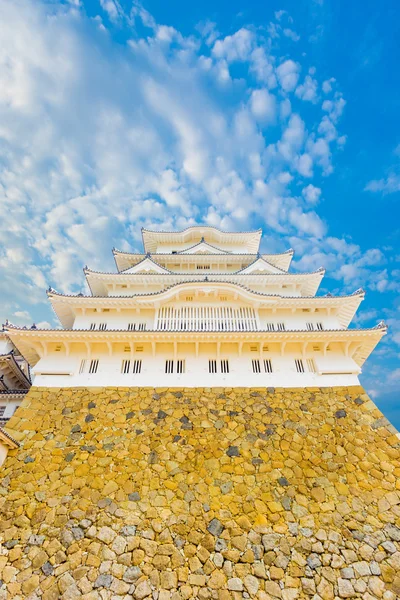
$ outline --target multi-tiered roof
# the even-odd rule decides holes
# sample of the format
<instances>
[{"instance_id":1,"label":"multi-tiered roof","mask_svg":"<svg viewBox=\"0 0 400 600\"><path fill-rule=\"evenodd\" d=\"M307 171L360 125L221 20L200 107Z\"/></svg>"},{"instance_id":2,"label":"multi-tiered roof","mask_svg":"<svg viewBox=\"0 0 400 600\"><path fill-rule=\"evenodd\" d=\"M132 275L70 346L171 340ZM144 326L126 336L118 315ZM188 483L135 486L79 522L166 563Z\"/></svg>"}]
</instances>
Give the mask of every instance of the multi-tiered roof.
<instances>
[{"instance_id":1,"label":"multi-tiered roof","mask_svg":"<svg viewBox=\"0 0 400 600\"><path fill-rule=\"evenodd\" d=\"M307 273L288 273L294 250L276 254L260 253L261 230L246 232L223 232L213 227L195 226L180 232L169 232L142 230L144 253L134 253L113 249L117 272L112 273L95 271L86 267L84 271L91 295L66 295L49 288L48 297L63 329L43 330L27 330L9 326L8 333L32 364L36 364L50 343L59 342L67 348L74 342L82 341L86 344L101 342L107 344L112 354L114 342L150 341L153 345L165 341L205 340L217 343L228 340L278 343L282 349L289 342L295 341L307 346L313 343L321 343L325 349L332 343L340 342L358 365L362 365L386 330L383 324L371 329L347 329L365 295L362 289L346 296L316 295L324 273L323 268ZM287 311L293 315L322 313L329 318L327 324L321 328L295 325L289 319L285 327L274 327L259 315L277 315L281 311ZM120 319L108 319L106 327L97 327L95 320L89 327L82 317L89 314L101 314L103 322L105 312L120 315L129 310L153 315L150 320L138 330L122 323ZM194 310L192 305L175 308L171 304L194 298L204 306L211 297L228 301L226 306ZM244 308L231 308L230 300L243 303ZM335 326L328 326L333 315Z\"/></svg>"}]
</instances>

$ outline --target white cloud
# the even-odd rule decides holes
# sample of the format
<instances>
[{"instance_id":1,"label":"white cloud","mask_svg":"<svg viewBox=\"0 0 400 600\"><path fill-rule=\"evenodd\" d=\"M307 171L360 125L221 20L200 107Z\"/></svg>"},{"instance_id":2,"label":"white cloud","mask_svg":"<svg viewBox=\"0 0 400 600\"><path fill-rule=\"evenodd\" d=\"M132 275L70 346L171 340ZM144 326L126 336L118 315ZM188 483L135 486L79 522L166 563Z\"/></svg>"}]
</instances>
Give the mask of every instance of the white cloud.
<instances>
[{"instance_id":1,"label":"white cloud","mask_svg":"<svg viewBox=\"0 0 400 600\"><path fill-rule=\"evenodd\" d=\"M256 118L269 123L273 123L276 118L277 106L276 97L268 92L268 90L264 89L260 89L258 90L254 90L251 95L250 102L251 109L253 114Z\"/></svg>"},{"instance_id":2,"label":"white cloud","mask_svg":"<svg viewBox=\"0 0 400 600\"><path fill-rule=\"evenodd\" d=\"M305 177L312 177L313 175L313 161L310 155L306 153L304 153L298 157L297 164L296 162L297 170L298 172Z\"/></svg>"},{"instance_id":3,"label":"white cloud","mask_svg":"<svg viewBox=\"0 0 400 600\"><path fill-rule=\"evenodd\" d=\"M268 55L264 47L256 47L252 52L250 58L251 63L250 67L250 71L254 73L258 81L267 86L271 90L277 86L277 81L274 69L274 58Z\"/></svg>"},{"instance_id":4,"label":"white cloud","mask_svg":"<svg viewBox=\"0 0 400 600\"><path fill-rule=\"evenodd\" d=\"M303 188L302 193L303 196L309 204L315 205L319 202L321 194L321 189L317 187L312 184L310 184Z\"/></svg>"},{"instance_id":5,"label":"white cloud","mask_svg":"<svg viewBox=\"0 0 400 600\"><path fill-rule=\"evenodd\" d=\"M100 4L104 11L107 13L110 20L114 21L118 21L123 15L123 11L118 1L116 0L100 0Z\"/></svg>"},{"instance_id":6,"label":"white cloud","mask_svg":"<svg viewBox=\"0 0 400 600\"><path fill-rule=\"evenodd\" d=\"M389 175L385 178L377 180L370 180L365 187L365 191L376 192L381 192L384 194L388 194L395 193L400 191L400 175L394 173Z\"/></svg>"},{"instance_id":7,"label":"white cloud","mask_svg":"<svg viewBox=\"0 0 400 600\"><path fill-rule=\"evenodd\" d=\"M21 311L16 311L12 314L19 319L21 319L25 321L29 321L33 319L32 318L29 312L25 310Z\"/></svg>"},{"instance_id":8,"label":"white cloud","mask_svg":"<svg viewBox=\"0 0 400 600\"><path fill-rule=\"evenodd\" d=\"M389 380L393 382L400 382L400 368L397 368L389 374Z\"/></svg>"},{"instance_id":9,"label":"white cloud","mask_svg":"<svg viewBox=\"0 0 400 600\"><path fill-rule=\"evenodd\" d=\"M288 125L284 131L281 139L278 143L278 149L281 155L287 160L291 160L302 147L304 143L305 135L305 126L304 122L298 114L291 114Z\"/></svg>"},{"instance_id":10,"label":"white cloud","mask_svg":"<svg viewBox=\"0 0 400 600\"><path fill-rule=\"evenodd\" d=\"M295 89L298 82L300 70L300 65L292 60L290 59L284 62L278 66L277 71L277 75L281 86L284 91L289 92Z\"/></svg>"},{"instance_id":11,"label":"white cloud","mask_svg":"<svg viewBox=\"0 0 400 600\"><path fill-rule=\"evenodd\" d=\"M328 113L330 118L332 122L336 123L342 115L346 102L340 93L336 92L333 100L325 100L322 105L322 109Z\"/></svg>"},{"instance_id":12,"label":"white cloud","mask_svg":"<svg viewBox=\"0 0 400 600\"><path fill-rule=\"evenodd\" d=\"M307 75L304 80L304 83L298 86L295 92L296 96L300 98L305 101L310 101L308 102L316 103L318 99L317 91L318 85L316 80L309 75Z\"/></svg>"},{"instance_id":13,"label":"white cloud","mask_svg":"<svg viewBox=\"0 0 400 600\"><path fill-rule=\"evenodd\" d=\"M284 28L283 31L284 36L291 39L292 41L296 42L300 40L300 37L296 32L289 28Z\"/></svg>"},{"instance_id":14,"label":"white cloud","mask_svg":"<svg viewBox=\"0 0 400 600\"><path fill-rule=\"evenodd\" d=\"M142 36L138 26L127 44L112 42L112 27L106 36L98 31L98 21L87 19L83 9L53 6L39 0L4 0L0 5L0 27L3 37L0 53L0 200L3 210L1 223L0 280L4 316L26 309L38 322L44 322L45 287L49 284L65 292L85 291L81 268L86 264L95 269L114 269L110 246L141 250L140 225L175 230L200 221L228 229L268 226L271 249L281 249L285 237L295 238L297 247L308 251L303 263L306 267L320 256L336 267L337 255L350 256L350 242L327 242L325 221L315 212L321 188L303 184L303 177L311 178L320 166L326 175L332 167L335 151L330 145L340 112L339 97L332 100L319 124L296 97L313 102L305 87L318 90L315 70L311 70L299 87L300 64L276 51L265 33L245 27L225 37L219 35L213 23L198 27L199 33L184 37L174 26L159 24L141 7L135 4L129 18L146 26ZM103 3L105 9L129 38L128 21L117 2ZM363 275L379 265L358 264L355 269ZM355 261L362 253L355 250Z\"/></svg>"},{"instance_id":15,"label":"white cloud","mask_svg":"<svg viewBox=\"0 0 400 600\"><path fill-rule=\"evenodd\" d=\"M290 211L289 216L289 221L298 228L302 232L320 239L326 232L326 228L323 222L315 212L303 213L299 208L295 208Z\"/></svg>"},{"instance_id":16,"label":"white cloud","mask_svg":"<svg viewBox=\"0 0 400 600\"><path fill-rule=\"evenodd\" d=\"M254 42L254 34L246 28L242 28L234 34L226 37L224 39L216 41L213 47L212 52L215 57L220 59L225 57L228 62L241 61L247 60L251 52Z\"/></svg>"},{"instance_id":17,"label":"white cloud","mask_svg":"<svg viewBox=\"0 0 400 600\"><path fill-rule=\"evenodd\" d=\"M327 94L331 92L332 90L332 83L333 85L336 81L336 79L332 77L329 79L324 81L322 85L322 89L325 94Z\"/></svg>"},{"instance_id":18,"label":"white cloud","mask_svg":"<svg viewBox=\"0 0 400 600\"><path fill-rule=\"evenodd\" d=\"M331 151L328 142L322 138L318 138L314 141L311 139L309 139L307 144L307 148L314 161L321 166L325 175L329 175L333 169L331 162Z\"/></svg>"},{"instance_id":19,"label":"white cloud","mask_svg":"<svg viewBox=\"0 0 400 600\"><path fill-rule=\"evenodd\" d=\"M280 21L284 15L287 15L287 11L283 10L279 10L274 13L276 20Z\"/></svg>"}]
</instances>

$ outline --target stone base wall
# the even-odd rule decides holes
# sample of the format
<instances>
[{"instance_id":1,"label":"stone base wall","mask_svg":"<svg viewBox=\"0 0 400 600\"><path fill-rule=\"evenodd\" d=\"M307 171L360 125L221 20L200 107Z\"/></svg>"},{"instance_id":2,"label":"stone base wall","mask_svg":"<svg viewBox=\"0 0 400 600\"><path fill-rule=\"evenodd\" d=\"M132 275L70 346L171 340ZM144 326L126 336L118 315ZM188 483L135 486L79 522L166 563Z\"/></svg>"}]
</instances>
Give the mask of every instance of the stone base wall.
<instances>
[{"instance_id":1,"label":"stone base wall","mask_svg":"<svg viewBox=\"0 0 400 600\"><path fill-rule=\"evenodd\" d=\"M400 597L400 441L396 432L361 388L285 389L194 388L190 389L110 388L32 389L8 424L8 431L21 442L21 448L10 452L0 472L0 599L84 600L171 599L317 599L354 598L395 600Z\"/></svg>"}]
</instances>

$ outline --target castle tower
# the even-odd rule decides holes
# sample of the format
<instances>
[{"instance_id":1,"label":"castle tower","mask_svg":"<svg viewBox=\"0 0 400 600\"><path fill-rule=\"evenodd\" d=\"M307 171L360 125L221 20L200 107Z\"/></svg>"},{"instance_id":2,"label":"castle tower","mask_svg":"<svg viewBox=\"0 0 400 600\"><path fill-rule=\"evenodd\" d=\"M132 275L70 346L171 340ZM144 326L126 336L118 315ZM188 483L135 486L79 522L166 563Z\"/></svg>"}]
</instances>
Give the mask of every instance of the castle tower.
<instances>
[{"instance_id":1,"label":"castle tower","mask_svg":"<svg viewBox=\"0 0 400 600\"><path fill-rule=\"evenodd\" d=\"M349 598L396 600L400 597L400 436L359 385L360 367L387 329L382 324L372 329L348 328L364 295L360 290L349 296L316 295L324 272L289 273L292 251L281 254L259 254L261 232L226 233L210 227L192 227L178 233L143 231L144 253L139 255L114 250L117 274L84 270L92 295L62 295L50 289L47 294L63 328L50 330L22 329L7 325L7 335L34 367L34 384L0 436L0 461L8 454L0 469L0 600L11 598L31 600L238 600L331 600Z\"/></svg>"},{"instance_id":2,"label":"castle tower","mask_svg":"<svg viewBox=\"0 0 400 600\"><path fill-rule=\"evenodd\" d=\"M185 387L211 386L319 387L357 385L362 365L387 329L381 324L372 329L347 329L365 295L361 289L348 296L316 295L324 273L323 269L308 273L289 273L293 250L280 254L263 254L259 252L262 231L229 233L210 227L199 226L176 232L158 232L142 230L144 253L140 255L113 250L118 273L107 273L83 269L92 295L63 296L50 288L48 296L63 329L48 330L7 328L8 335L34 367L36 385L49 387L104 386L111 380L119 386L153 386L156 377L159 386L181 385Z\"/></svg>"},{"instance_id":3,"label":"castle tower","mask_svg":"<svg viewBox=\"0 0 400 600\"><path fill-rule=\"evenodd\" d=\"M0 331L0 467L3 462L9 449L13 449L19 446L2 428L7 423L23 400L31 385L29 369L28 363L19 353L14 346L6 336L4 331Z\"/></svg>"}]
</instances>

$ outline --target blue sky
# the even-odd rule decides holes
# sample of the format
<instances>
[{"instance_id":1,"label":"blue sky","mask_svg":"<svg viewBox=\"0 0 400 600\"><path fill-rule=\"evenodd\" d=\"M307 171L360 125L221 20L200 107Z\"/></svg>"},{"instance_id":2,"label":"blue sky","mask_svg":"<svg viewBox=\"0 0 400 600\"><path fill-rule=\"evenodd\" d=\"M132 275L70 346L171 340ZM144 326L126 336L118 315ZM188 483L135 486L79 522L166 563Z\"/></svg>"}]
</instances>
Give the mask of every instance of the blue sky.
<instances>
[{"instance_id":1,"label":"blue sky","mask_svg":"<svg viewBox=\"0 0 400 600\"><path fill-rule=\"evenodd\" d=\"M35 323L58 326L46 300L45 289L49 285L62 292L86 291L81 267L114 270L111 248L140 249L140 226L175 229L199 222L236 230L263 227L263 251L272 252L295 248L294 270L311 270L323 266L328 270L320 292L349 293L362 286L367 293L354 325L371 327L384 318L391 329L365 367L362 382L386 415L400 428L400 328L399 305L400 275L400 142L398 113L400 6L394 1L295 0L266 2L206 0L200 3L152 0L141 4L118 0L46 2L42 0L2 0L0 7L0 160L1 242L0 257L1 317L20 325Z\"/></svg>"}]
</instances>

